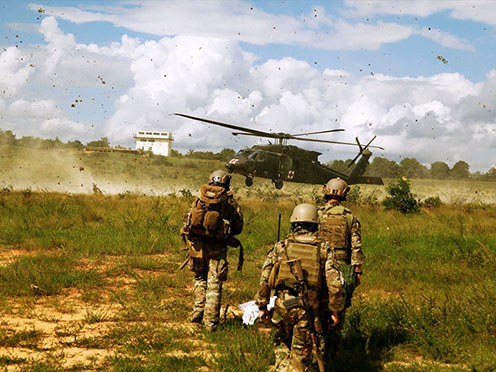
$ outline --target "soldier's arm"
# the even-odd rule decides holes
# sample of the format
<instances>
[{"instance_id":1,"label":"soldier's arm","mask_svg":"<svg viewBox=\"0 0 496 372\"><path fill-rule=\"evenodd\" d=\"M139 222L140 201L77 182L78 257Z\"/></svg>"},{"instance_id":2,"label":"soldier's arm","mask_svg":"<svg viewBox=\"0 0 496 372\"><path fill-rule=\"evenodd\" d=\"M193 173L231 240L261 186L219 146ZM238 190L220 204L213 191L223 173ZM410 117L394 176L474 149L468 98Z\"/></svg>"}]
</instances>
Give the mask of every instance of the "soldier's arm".
<instances>
[{"instance_id":1,"label":"soldier's arm","mask_svg":"<svg viewBox=\"0 0 496 372\"><path fill-rule=\"evenodd\" d=\"M180 233L181 235L189 232L188 230L190 223L192 211L196 203L196 202L197 201L193 202L188 210L183 214L182 221L182 227L180 231Z\"/></svg>"},{"instance_id":2,"label":"soldier's arm","mask_svg":"<svg viewBox=\"0 0 496 372\"><path fill-rule=\"evenodd\" d=\"M356 271L361 271L361 266L364 260L364 256L362 250L361 231L361 227L359 222L357 218L353 217L351 228L351 264L354 266ZM356 270L357 268L360 270Z\"/></svg>"},{"instance_id":3,"label":"soldier's arm","mask_svg":"<svg viewBox=\"0 0 496 372\"><path fill-rule=\"evenodd\" d=\"M257 293L255 297L255 301L256 305L260 308L266 307L269 302L270 298L270 293L271 289L269 287L268 282L271 271L277 259L276 252L276 247L273 247L268 253L265 261L263 265Z\"/></svg>"},{"instance_id":4,"label":"soldier's arm","mask_svg":"<svg viewBox=\"0 0 496 372\"><path fill-rule=\"evenodd\" d=\"M341 279L341 275L338 269L337 263L331 250L329 250L325 265L325 277L328 290L329 298L329 309L333 312L340 311L344 309L344 302L343 289Z\"/></svg>"},{"instance_id":5,"label":"soldier's arm","mask_svg":"<svg viewBox=\"0 0 496 372\"><path fill-rule=\"evenodd\" d=\"M230 197L232 198L229 198L229 203L231 206L231 220L230 218L231 226L231 234L233 235L237 235L241 233L243 228L243 215L241 209L241 208L234 198Z\"/></svg>"}]
</instances>

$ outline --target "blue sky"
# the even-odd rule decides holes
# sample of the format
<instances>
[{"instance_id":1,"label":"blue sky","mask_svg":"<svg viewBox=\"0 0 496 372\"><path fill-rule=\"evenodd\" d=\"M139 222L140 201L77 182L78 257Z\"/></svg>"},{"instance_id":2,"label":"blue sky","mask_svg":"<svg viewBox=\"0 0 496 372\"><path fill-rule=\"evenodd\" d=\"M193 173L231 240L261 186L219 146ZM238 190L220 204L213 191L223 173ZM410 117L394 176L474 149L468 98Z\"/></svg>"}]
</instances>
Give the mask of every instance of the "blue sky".
<instances>
[{"instance_id":1,"label":"blue sky","mask_svg":"<svg viewBox=\"0 0 496 372\"><path fill-rule=\"evenodd\" d=\"M214 150L252 145L256 139L233 140L223 128L214 128L205 133L204 127L168 115L176 111L280 131L297 132L309 127L316 130L339 126L346 129L336 140L351 140L357 135L364 139L378 134L377 143L386 146L385 156L395 160L413 156L425 163L443 159L451 164L461 159L469 161L472 170L487 170L494 165L495 138L496 41L496 1L341 1L323 2L293 1L126 1L51 1L29 2L4 0L0 5L0 35L4 35L0 52L0 128L13 130L17 134L87 141L106 135L115 144L132 145L132 134L139 129L164 129L174 132L176 148L185 151L190 148ZM353 157L353 149L309 146L324 153L322 160Z\"/></svg>"}]
</instances>

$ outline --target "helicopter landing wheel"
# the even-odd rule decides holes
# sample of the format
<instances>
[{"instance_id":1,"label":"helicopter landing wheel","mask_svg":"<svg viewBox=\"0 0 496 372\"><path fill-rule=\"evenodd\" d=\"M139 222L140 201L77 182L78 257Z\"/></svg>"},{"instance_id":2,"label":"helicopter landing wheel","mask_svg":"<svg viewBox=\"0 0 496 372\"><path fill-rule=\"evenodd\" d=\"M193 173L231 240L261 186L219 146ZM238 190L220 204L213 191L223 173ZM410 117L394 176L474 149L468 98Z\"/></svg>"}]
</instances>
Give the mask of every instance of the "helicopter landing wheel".
<instances>
[{"instance_id":1,"label":"helicopter landing wheel","mask_svg":"<svg viewBox=\"0 0 496 372\"><path fill-rule=\"evenodd\" d=\"M245 180L245 185L249 187L253 185L253 178L251 177L246 177Z\"/></svg>"},{"instance_id":2,"label":"helicopter landing wheel","mask_svg":"<svg viewBox=\"0 0 496 372\"><path fill-rule=\"evenodd\" d=\"M279 179L278 179L274 181L274 186L275 184L276 189L281 189L283 186L283 181Z\"/></svg>"}]
</instances>

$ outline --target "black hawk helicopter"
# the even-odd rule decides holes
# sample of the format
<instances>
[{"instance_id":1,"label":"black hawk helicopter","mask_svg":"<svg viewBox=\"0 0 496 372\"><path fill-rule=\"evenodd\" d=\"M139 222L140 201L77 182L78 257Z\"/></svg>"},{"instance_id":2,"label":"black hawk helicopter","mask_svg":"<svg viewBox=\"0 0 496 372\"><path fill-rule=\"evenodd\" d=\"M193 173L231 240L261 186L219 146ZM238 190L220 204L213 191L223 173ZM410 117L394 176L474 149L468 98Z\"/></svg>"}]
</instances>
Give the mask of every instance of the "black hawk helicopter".
<instances>
[{"instance_id":1,"label":"black hawk helicopter","mask_svg":"<svg viewBox=\"0 0 496 372\"><path fill-rule=\"evenodd\" d=\"M231 134L236 135L247 135L275 139L279 143L264 145L257 145L238 151L232 160L225 165L229 173L236 173L245 176L245 185L252 186L254 177L259 177L271 179L277 189L282 189L284 181L324 185L331 178L339 177L349 184L373 184L384 185L381 177L363 176L372 153L368 148L384 149L378 146L370 146L375 136L363 147L356 137L356 143L324 140L311 138L300 138L302 136L344 131L344 129L334 129L316 132L295 134L266 132L207 119L179 113L175 113L175 115L220 126L238 131ZM355 163L349 174L342 173L324 165L318 161L319 152L304 149L287 144L287 140L294 140L336 144L358 146L359 152L349 165L350 168Z\"/></svg>"}]
</instances>

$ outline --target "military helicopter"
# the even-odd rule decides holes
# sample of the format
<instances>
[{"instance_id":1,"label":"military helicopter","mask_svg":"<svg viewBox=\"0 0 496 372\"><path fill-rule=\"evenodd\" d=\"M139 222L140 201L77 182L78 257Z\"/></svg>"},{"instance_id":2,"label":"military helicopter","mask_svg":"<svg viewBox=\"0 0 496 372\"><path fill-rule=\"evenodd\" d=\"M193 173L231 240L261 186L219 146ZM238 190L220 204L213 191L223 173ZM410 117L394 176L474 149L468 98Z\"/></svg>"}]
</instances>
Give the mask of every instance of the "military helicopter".
<instances>
[{"instance_id":1,"label":"military helicopter","mask_svg":"<svg viewBox=\"0 0 496 372\"><path fill-rule=\"evenodd\" d=\"M379 177L363 176L372 153L369 148L385 149L379 146L371 146L372 141L377 137L374 136L364 147L356 137L356 143L324 140L312 138L300 138L303 136L342 131L345 129L333 129L315 132L295 134L281 133L272 133L179 113L175 113L175 115L235 130L232 134L236 136L241 135L255 136L274 139L278 142L265 145L256 145L249 148L242 149L235 154L234 158L225 165L228 172L235 173L245 176L245 186L252 186L254 177L259 177L271 179L277 189L282 189L284 181L324 185L331 178L340 177L349 184L373 184L384 185L383 180ZM315 151L307 150L287 144L287 140L294 140L336 144L358 146L359 152L349 165L354 165L349 174L342 173L320 163L317 158L322 153Z\"/></svg>"}]
</instances>

